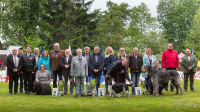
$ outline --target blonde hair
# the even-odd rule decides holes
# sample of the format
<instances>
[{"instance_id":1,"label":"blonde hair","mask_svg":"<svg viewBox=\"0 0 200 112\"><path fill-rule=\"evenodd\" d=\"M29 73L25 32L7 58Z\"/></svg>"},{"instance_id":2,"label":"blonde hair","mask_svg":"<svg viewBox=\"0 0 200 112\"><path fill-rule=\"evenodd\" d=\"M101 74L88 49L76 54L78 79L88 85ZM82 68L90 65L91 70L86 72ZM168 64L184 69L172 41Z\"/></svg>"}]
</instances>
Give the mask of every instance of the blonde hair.
<instances>
[{"instance_id":1,"label":"blonde hair","mask_svg":"<svg viewBox=\"0 0 200 112\"><path fill-rule=\"evenodd\" d=\"M108 55L107 52L108 49L112 50L111 51L110 55L114 55L114 52L112 47L110 46L108 46L105 51L105 55Z\"/></svg>"},{"instance_id":2,"label":"blonde hair","mask_svg":"<svg viewBox=\"0 0 200 112\"><path fill-rule=\"evenodd\" d=\"M120 58L120 50L124 50L125 53L124 54L126 58L126 53L124 48L122 47L119 49L118 58Z\"/></svg>"}]
</instances>

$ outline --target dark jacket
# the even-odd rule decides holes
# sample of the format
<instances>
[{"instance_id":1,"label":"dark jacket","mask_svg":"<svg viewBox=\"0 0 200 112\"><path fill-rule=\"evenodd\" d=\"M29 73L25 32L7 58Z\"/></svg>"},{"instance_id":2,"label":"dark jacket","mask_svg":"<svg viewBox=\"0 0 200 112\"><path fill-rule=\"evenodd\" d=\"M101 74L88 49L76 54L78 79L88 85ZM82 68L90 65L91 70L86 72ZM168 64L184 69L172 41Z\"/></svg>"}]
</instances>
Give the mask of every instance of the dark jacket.
<instances>
[{"instance_id":1,"label":"dark jacket","mask_svg":"<svg viewBox=\"0 0 200 112\"><path fill-rule=\"evenodd\" d=\"M120 56L116 56L116 60L115 58L116 62L118 60L122 60L121 54ZM129 66L129 62L128 60L127 67L128 69ZM124 56L128 59L129 59L129 56Z\"/></svg>"},{"instance_id":2,"label":"dark jacket","mask_svg":"<svg viewBox=\"0 0 200 112\"><path fill-rule=\"evenodd\" d=\"M130 72L134 72L134 67L133 69L134 62L134 58L135 60L134 54L133 54L129 56L129 64ZM140 73L141 71L141 69L143 65L143 60L142 56L138 54L137 61L138 59L139 71Z\"/></svg>"},{"instance_id":3,"label":"dark jacket","mask_svg":"<svg viewBox=\"0 0 200 112\"><path fill-rule=\"evenodd\" d=\"M8 55L6 61L7 71L7 75L12 76L16 75L15 74L15 72L13 72L13 69L15 69L14 60L13 59L13 55L9 55L9 57ZM18 56L17 55L18 63L17 69L18 69L17 75L21 75L21 71L23 67L22 59Z\"/></svg>"},{"instance_id":4,"label":"dark jacket","mask_svg":"<svg viewBox=\"0 0 200 112\"><path fill-rule=\"evenodd\" d=\"M151 80L151 75L149 75L148 85L146 86L153 87L153 84ZM158 70L161 70L162 72L162 69L158 67L157 71ZM155 67L152 68L157 69Z\"/></svg>"},{"instance_id":5,"label":"dark jacket","mask_svg":"<svg viewBox=\"0 0 200 112\"><path fill-rule=\"evenodd\" d=\"M23 71L30 72L35 72L36 70L35 56L34 56L31 52L29 57L28 58L27 53L26 53L21 56L23 64Z\"/></svg>"},{"instance_id":6,"label":"dark jacket","mask_svg":"<svg viewBox=\"0 0 200 112\"><path fill-rule=\"evenodd\" d=\"M118 74L123 70L124 70L124 74L125 74L128 81L130 82L130 77L129 79L128 71L126 66L122 66L122 62L123 61L119 60L115 62L109 67L107 72L106 75L110 75L110 76L115 78L117 74Z\"/></svg>"},{"instance_id":7,"label":"dark jacket","mask_svg":"<svg viewBox=\"0 0 200 112\"><path fill-rule=\"evenodd\" d=\"M98 53L98 60L96 64L95 58L95 54L93 53L91 54L90 55L88 61L88 66L90 71L93 75L94 76L100 76L102 74L102 70L104 66L104 58L102 54ZM98 69L100 71L96 73L95 74L94 69Z\"/></svg>"},{"instance_id":8,"label":"dark jacket","mask_svg":"<svg viewBox=\"0 0 200 112\"><path fill-rule=\"evenodd\" d=\"M58 71L56 70L61 71L61 66L60 68L59 64L61 57L65 55L64 51L60 49L59 50L57 57L56 58L55 51L55 50L50 51L49 60L49 65L50 71L52 68L52 71Z\"/></svg>"},{"instance_id":9,"label":"dark jacket","mask_svg":"<svg viewBox=\"0 0 200 112\"><path fill-rule=\"evenodd\" d=\"M106 72L104 69L104 75L106 75L106 73L110 64L112 64L115 60L115 59L114 55L110 55L109 57L104 59L104 67L106 68Z\"/></svg>"},{"instance_id":10,"label":"dark jacket","mask_svg":"<svg viewBox=\"0 0 200 112\"><path fill-rule=\"evenodd\" d=\"M65 76L70 76L70 74L71 62L73 57L70 55L69 54L68 63L66 61L66 55L65 55L61 57L59 64L62 68L62 75ZM70 67L66 69L65 66L66 65L67 65L69 66Z\"/></svg>"}]
</instances>

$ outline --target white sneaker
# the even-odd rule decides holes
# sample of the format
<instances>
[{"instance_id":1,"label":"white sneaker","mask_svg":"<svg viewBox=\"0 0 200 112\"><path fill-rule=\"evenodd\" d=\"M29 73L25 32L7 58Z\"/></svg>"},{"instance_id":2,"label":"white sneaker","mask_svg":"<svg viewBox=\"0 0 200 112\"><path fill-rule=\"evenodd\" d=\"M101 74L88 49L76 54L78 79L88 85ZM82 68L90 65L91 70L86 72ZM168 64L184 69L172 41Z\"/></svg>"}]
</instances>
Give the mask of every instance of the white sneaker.
<instances>
[{"instance_id":1,"label":"white sneaker","mask_svg":"<svg viewBox=\"0 0 200 112\"><path fill-rule=\"evenodd\" d=\"M121 93L118 93L118 97L121 97Z\"/></svg>"}]
</instances>

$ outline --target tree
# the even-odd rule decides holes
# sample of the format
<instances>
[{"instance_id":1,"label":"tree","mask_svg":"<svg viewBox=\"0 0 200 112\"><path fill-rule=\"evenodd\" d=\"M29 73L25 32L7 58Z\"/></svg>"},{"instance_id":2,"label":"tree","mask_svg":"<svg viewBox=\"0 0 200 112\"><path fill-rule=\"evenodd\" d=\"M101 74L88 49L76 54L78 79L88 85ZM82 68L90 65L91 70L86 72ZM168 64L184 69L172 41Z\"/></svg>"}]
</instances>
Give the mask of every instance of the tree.
<instances>
[{"instance_id":1,"label":"tree","mask_svg":"<svg viewBox=\"0 0 200 112\"><path fill-rule=\"evenodd\" d=\"M200 8L196 11L196 15L194 15L192 22L192 26L190 30L190 32L188 36L184 42L184 43L187 49L188 48L192 50L193 48L194 56L195 54L197 58L200 58L200 54L199 50L200 46L200 42L199 38L200 34L199 30L200 28L200 18L199 20L200 16Z\"/></svg>"},{"instance_id":2,"label":"tree","mask_svg":"<svg viewBox=\"0 0 200 112\"><path fill-rule=\"evenodd\" d=\"M157 10L158 10L158 15L159 21L163 26L166 31L166 37L164 38L168 39L168 42L173 44L174 45L174 49L178 51L179 52L185 49L185 45L183 43L186 38L188 35L191 28L191 22L195 13L199 6L199 0L160 0L159 3ZM163 6L167 6L168 7L163 7ZM171 4L173 5L168 5ZM166 5L163 5L164 4Z\"/></svg>"}]
</instances>

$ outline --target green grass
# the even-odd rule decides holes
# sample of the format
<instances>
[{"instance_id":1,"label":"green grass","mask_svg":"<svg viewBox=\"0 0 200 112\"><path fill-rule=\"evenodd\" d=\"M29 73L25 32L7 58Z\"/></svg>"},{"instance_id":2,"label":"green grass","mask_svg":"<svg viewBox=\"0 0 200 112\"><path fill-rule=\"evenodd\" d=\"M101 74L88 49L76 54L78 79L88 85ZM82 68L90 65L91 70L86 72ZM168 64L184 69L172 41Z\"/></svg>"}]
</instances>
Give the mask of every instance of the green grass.
<instances>
[{"instance_id":1,"label":"green grass","mask_svg":"<svg viewBox=\"0 0 200 112\"><path fill-rule=\"evenodd\" d=\"M174 92L163 93L166 95L161 95L157 97L156 97L149 95L141 95L139 96L133 95L131 95L130 99L125 96L118 98L117 95L113 98L109 98L109 96L108 95L104 97L82 97L74 98L74 95L66 95L62 97L43 96L39 96L34 94L29 95L20 93L16 95L8 95L8 84L0 84L0 112L35 112L35 111L42 112L47 112L56 111L61 112L68 111L72 112L76 111L99 112L123 112L146 111L161 112L165 111L170 112L174 112L189 111L196 112L200 111L200 82L199 80L195 80L194 87L196 91L197 92L188 91L183 93L183 95L177 95L176 96ZM183 87L183 82L182 80L181 84ZM105 85L101 85L102 88Z\"/></svg>"}]
</instances>

